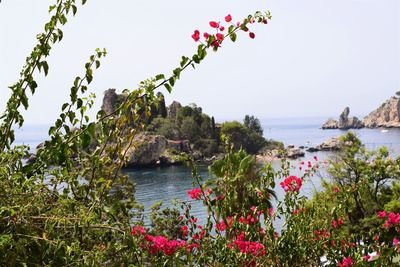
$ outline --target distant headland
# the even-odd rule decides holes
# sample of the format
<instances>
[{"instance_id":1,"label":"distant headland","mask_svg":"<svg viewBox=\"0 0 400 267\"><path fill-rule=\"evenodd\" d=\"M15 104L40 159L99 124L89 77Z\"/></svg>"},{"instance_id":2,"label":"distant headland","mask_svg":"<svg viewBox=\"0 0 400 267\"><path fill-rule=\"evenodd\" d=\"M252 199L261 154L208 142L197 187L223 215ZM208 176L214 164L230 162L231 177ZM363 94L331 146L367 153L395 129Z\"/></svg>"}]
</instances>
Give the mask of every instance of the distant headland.
<instances>
[{"instance_id":1,"label":"distant headland","mask_svg":"<svg viewBox=\"0 0 400 267\"><path fill-rule=\"evenodd\" d=\"M346 107L340 115L338 120L330 118L322 125L322 129L349 129L372 128L400 128L400 92L396 92L396 96L393 96L387 100L379 107L370 113L365 117L361 120L356 117L349 117L350 109L349 107Z\"/></svg>"}]
</instances>

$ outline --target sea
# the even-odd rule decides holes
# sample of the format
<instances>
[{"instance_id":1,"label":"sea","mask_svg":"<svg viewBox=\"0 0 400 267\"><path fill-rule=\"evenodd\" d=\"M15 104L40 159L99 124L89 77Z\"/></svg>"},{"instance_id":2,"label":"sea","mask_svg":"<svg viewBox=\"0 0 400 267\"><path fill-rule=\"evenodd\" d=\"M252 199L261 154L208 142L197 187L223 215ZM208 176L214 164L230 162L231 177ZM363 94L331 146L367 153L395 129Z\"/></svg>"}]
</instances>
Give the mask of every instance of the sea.
<instances>
[{"instance_id":1,"label":"sea","mask_svg":"<svg viewBox=\"0 0 400 267\"><path fill-rule=\"evenodd\" d=\"M186 192L198 186L193 182L191 175L191 169L186 166L172 166L164 167L125 169L124 171L135 184L136 188L135 199L145 207L145 222L149 224L149 217L150 207L155 203L159 201L163 201L163 207L171 207L182 201L190 203L192 207L192 215L198 218L200 223L206 221L207 211L201 202L191 200ZM260 120L264 130L264 136L269 139L273 139L281 141L286 145L290 145L310 147L318 145L332 137L344 134L346 130L322 130L320 127L327 118L273 118ZM387 146L394 157L400 155L400 129L393 129L364 129L352 130L369 149L376 149L383 146ZM16 145L26 144L30 146L33 150L40 143L47 138L47 133L48 127L44 125L28 125L20 129L16 130ZM322 167L321 171L304 183L301 191L304 196L311 197L316 191L321 190L321 179L330 179ZM328 152L318 152L314 153L306 153L305 157L291 161L292 171L294 175L301 175L301 171L298 168L300 161L313 161L315 156L322 162L328 159L333 155ZM197 167L201 176L205 181L211 175L208 170L208 166L202 165ZM283 197L284 193L277 180L277 185L275 190L279 198ZM279 162L272 162L274 168L278 169L280 166ZM277 228L282 228L281 222L277 222Z\"/></svg>"}]
</instances>

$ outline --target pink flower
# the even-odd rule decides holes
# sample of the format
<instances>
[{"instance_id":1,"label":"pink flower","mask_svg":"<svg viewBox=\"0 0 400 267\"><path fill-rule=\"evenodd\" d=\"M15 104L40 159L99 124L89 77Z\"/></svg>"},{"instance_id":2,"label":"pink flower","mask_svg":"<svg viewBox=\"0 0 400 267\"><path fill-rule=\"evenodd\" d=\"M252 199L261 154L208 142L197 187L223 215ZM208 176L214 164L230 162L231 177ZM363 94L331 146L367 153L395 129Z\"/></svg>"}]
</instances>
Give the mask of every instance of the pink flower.
<instances>
[{"instance_id":1,"label":"pink flower","mask_svg":"<svg viewBox=\"0 0 400 267\"><path fill-rule=\"evenodd\" d=\"M224 221L222 219L220 222L216 224L216 229L217 229L222 232L223 231L225 231L226 227L226 225Z\"/></svg>"},{"instance_id":2,"label":"pink flower","mask_svg":"<svg viewBox=\"0 0 400 267\"><path fill-rule=\"evenodd\" d=\"M200 188L196 188L187 192L188 194L192 199L199 200L201 199L201 196L202 192Z\"/></svg>"},{"instance_id":3,"label":"pink flower","mask_svg":"<svg viewBox=\"0 0 400 267\"><path fill-rule=\"evenodd\" d=\"M199 41L200 37L200 32L197 30L195 30L193 36L192 34L192 38L193 38L195 42Z\"/></svg>"},{"instance_id":4,"label":"pink flower","mask_svg":"<svg viewBox=\"0 0 400 267\"><path fill-rule=\"evenodd\" d=\"M219 23L214 21L210 21L209 24L212 28L219 28Z\"/></svg>"},{"instance_id":5,"label":"pink flower","mask_svg":"<svg viewBox=\"0 0 400 267\"><path fill-rule=\"evenodd\" d=\"M222 32L223 30L224 32L225 27L224 26L220 26L219 30Z\"/></svg>"},{"instance_id":6,"label":"pink flower","mask_svg":"<svg viewBox=\"0 0 400 267\"><path fill-rule=\"evenodd\" d=\"M362 257L364 261L368 262L371 257L371 256L367 254Z\"/></svg>"},{"instance_id":7,"label":"pink flower","mask_svg":"<svg viewBox=\"0 0 400 267\"><path fill-rule=\"evenodd\" d=\"M299 191L302 185L302 180L299 178L295 176L288 176L284 181L280 183L281 187L283 188L285 192L289 191L292 192Z\"/></svg>"},{"instance_id":8,"label":"pink flower","mask_svg":"<svg viewBox=\"0 0 400 267\"><path fill-rule=\"evenodd\" d=\"M268 212L269 216L273 216L274 212L274 209L272 208L268 208Z\"/></svg>"},{"instance_id":9,"label":"pink flower","mask_svg":"<svg viewBox=\"0 0 400 267\"><path fill-rule=\"evenodd\" d=\"M209 34L206 32L205 31L203 35L205 39L208 39L209 38Z\"/></svg>"},{"instance_id":10,"label":"pink flower","mask_svg":"<svg viewBox=\"0 0 400 267\"><path fill-rule=\"evenodd\" d=\"M350 256L348 257L343 259L343 261L338 263L337 266L342 267L349 267L353 266L353 261L351 257Z\"/></svg>"},{"instance_id":11,"label":"pink flower","mask_svg":"<svg viewBox=\"0 0 400 267\"><path fill-rule=\"evenodd\" d=\"M335 187L331 190L335 193L338 193L340 191L338 187Z\"/></svg>"},{"instance_id":12,"label":"pink flower","mask_svg":"<svg viewBox=\"0 0 400 267\"><path fill-rule=\"evenodd\" d=\"M186 226L182 226L181 228L182 234L183 236L187 236L188 234L188 227Z\"/></svg>"},{"instance_id":13,"label":"pink flower","mask_svg":"<svg viewBox=\"0 0 400 267\"><path fill-rule=\"evenodd\" d=\"M227 22L231 22L232 18L230 14L229 13L226 17L225 15L225 21Z\"/></svg>"},{"instance_id":14,"label":"pink flower","mask_svg":"<svg viewBox=\"0 0 400 267\"><path fill-rule=\"evenodd\" d=\"M331 224L333 228L336 228L337 227L337 223L336 220L332 220Z\"/></svg>"},{"instance_id":15,"label":"pink flower","mask_svg":"<svg viewBox=\"0 0 400 267\"><path fill-rule=\"evenodd\" d=\"M377 216L380 218L386 218L386 211L379 211L378 213L377 211Z\"/></svg>"},{"instance_id":16,"label":"pink flower","mask_svg":"<svg viewBox=\"0 0 400 267\"><path fill-rule=\"evenodd\" d=\"M399 240L396 238L394 238L393 241L393 245L396 246L399 244Z\"/></svg>"},{"instance_id":17,"label":"pink flower","mask_svg":"<svg viewBox=\"0 0 400 267\"><path fill-rule=\"evenodd\" d=\"M216 36L217 40L220 42L224 39L224 35L220 33L217 33Z\"/></svg>"},{"instance_id":18,"label":"pink flower","mask_svg":"<svg viewBox=\"0 0 400 267\"><path fill-rule=\"evenodd\" d=\"M135 226L132 229L131 234L134 235L139 235L137 234L144 235L146 233L145 228L142 226L137 226L139 225Z\"/></svg>"}]
</instances>

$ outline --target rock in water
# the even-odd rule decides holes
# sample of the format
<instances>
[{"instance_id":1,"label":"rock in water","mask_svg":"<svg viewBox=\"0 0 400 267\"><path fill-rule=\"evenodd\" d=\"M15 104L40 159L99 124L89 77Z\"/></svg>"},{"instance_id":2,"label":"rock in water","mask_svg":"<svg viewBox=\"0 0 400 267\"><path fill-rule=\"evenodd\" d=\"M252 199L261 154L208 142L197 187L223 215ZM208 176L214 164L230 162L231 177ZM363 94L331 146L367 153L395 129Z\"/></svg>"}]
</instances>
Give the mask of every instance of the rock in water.
<instances>
[{"instance_id":1,"label":"rock in water","mask_svg":"<svg viewBox=\"0 0 400 267\"><path fill-rule=\"evenodd\" d=\"M338 121L333 119L329 119L322 125L322 129L358 129L364 127L363 122L361 121L356 117L350 117L349 119L350 108L346 107L341 114Z\"/></svg>"},{"instance_id":2,"label":"rock in water","mask_svg":"<svg viewBox=\"0 0 400 267\"><path fill-rule=\"evenodd\" d=\"M369 128L386 127L384 128L400 127L400 99L393 96L379 107L379 108L373 111L367 116L363 120L364 125Z\"/></svg>"}]
</instances>

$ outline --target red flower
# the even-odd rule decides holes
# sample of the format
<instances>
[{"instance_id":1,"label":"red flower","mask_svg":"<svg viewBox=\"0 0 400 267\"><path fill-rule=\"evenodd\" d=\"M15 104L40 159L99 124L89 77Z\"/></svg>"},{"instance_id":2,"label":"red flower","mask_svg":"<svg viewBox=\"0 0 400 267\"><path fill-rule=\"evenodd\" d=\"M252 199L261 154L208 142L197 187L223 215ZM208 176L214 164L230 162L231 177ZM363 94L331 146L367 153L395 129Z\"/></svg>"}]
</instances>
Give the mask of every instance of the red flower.
<instances>
[{"instance_id":1,"label":"red flower","mask_svg":"<svg viewBox=\"0 0 400 267\"><path fill-rule=\"evenodd\" d=\"M220 33L217 33L216 36L217 40L220 42L224 39L224 35Z\"/></svg>"},{"instance_id":2,"label":"red flower","mask_svg":"<svg viewBox=\"0 0 400 267\"><path fill-rule=\"evenodd\" d=\"M132 229L131 234L134 235L141 234L139 235L144 235L146 232L144 227L142 226L134 226Z\"/></svg>"},{"instance_id":3,"label":"red flower","mask_svg":"<svg viewBox=\"0 0 400 267\"><path fill-rule=\"evenodd\" d=\"M183 236L187 236L188 234L188 227L186 226L182 226L181 228L182 234Z\"/></svg>"},{"instance_id":4,"label":"red flower","mask_svg":"<svg viewBox=\"0 0 400 267\"><path fill-rule=\"evenodd\" d=\"M188 194L192 199L199 200L201 199L201 196L202 192L200 188L196 188L187 192Z\"/></svg>"},{"instance_id":5,"label":"red flower","mask_svg":"<svg viewBox=\"0 0 400 267\"><path fill-rule=\"evenodd\" d=\"M224 26L220 26L219 30L222 31L224 31L225 27Z\"/></svg>"},{"instance_id":6,"label":"red flower","mask_svg":"<svg viewBox=\"0 0 400 267\"><path fill-rule=\"evenodd\" d=\"M380 218L386 218L386 211L379 211L378 213L377 211L377 216Z\"/></svg>"},{"instance_id":7,"label":"red flower","mask_svg":"<svg viewBox=\"0 0 400 267\"><path fill-rule=\"evenodd\" d=\"M231 22L232 18L230 14L229 13L226 17L225 15L225 21L227 22Z\"/></svg>"},{"instance_id":8,"label":"red flower","mask_svg":"<svg viewBox=\"0 0 400 267\"><path fill-rule=\"evenodd\" d=\"M219 28L219 23L214 21L210 21L209 24L212 28Z\"/></svg>"},{"instance_id":9,"label":"red flower","mask_svg":"<svg viewBox=\"0 0 400 267\"><path fill-rule=\"evenodd\" d=\"M353 266L353 261L351 257L350 256L348 257L343 259L343 261L338 263L337 266L342 267L349 267Z\"/></svg>"},{"instance_id":10,"label":"red flower","mask_svg":"<svg viewBox=\"0 0 400 267\"><path fill-rule=\"evenodd\" d=\"M206 32L205 31L203 35L205 39L208 39L209 38L209 34Z\"/></svg>"},{"instance_id":11,"label":"red flower","mask_svg":"<svg viewBox=\"0 0 400 267\"><path fill-rule=\"evenodd\" d=\"M223 231L225 231L226 227L226 225L224 221L222 219L220 222L216 224L216 229L217 229L222 232Z\"/></svg>"},{"instance_id":12,"label":"red flower","mask_svg":"<svg viewBox=\"0 0 400 267\"><path fill-rule=\"evenodd\" d=\"M195 30L193 35L192 36L192 37L196 43L200 38L200 32L197 30Z\"/></svg>"},{"instance_id":13,"label":"red flower","mask_svg":"<svg viewBox=\"0 0 400 267\"><path fill-rule=\"evenodd\" d=\"M285 192L289 191L292 192L299 191L302 185L302 180L299 178L295 176L288 176L284 181L280 183L281 187L283 188Z\"/></svg>"}]
</instances>

